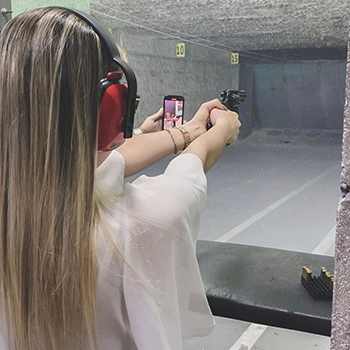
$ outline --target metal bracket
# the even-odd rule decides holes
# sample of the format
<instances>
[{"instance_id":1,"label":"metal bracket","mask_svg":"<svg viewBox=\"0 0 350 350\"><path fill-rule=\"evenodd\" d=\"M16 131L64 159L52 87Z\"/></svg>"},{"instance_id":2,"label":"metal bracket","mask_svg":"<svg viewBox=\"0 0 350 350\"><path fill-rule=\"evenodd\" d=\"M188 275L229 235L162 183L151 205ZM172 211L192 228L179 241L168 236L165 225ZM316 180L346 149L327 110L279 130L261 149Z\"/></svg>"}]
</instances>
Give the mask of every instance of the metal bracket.
<instances>
[{"instance_id":1,"label":"metal bracket","mask_svg":"<svg viewBox=\"0 0 350 350\"><path fill-rule=\"evenodd\" d=\"M13 11L9 10L8 9L4 7L3 9L2 7L0 11L4 17L6 21L6 22L10 19L8 18L11 13L13 13Z\"/></svg>"}]
</instances>

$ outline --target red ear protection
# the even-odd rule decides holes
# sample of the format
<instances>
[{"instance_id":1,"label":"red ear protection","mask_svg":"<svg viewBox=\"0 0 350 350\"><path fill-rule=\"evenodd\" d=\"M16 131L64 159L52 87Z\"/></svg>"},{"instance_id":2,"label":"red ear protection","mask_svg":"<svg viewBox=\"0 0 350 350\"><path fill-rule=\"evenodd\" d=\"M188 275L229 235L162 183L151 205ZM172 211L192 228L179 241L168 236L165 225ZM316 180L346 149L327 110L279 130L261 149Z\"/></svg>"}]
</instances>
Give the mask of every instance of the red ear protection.
<instances>
[{"instance_id":1,"label":"red ear protection","mask_svg":"<svg viewBox=\"0 0 350 350\"><path fill-rule=\"evenodd\" d=\"M108 151L120 146L125 141L123 133L123 126L128 90L127 85L120 82L123 74L122 72L109 72L106 78L101 81L101 86L103 90L103 95L99 113L98 134L98 151Z\"/></svg>"},{"instance_id":2,"label":"red ear protection","mask_svg":"<svg viewBox=\"0 0 350 350\"><path fill-rule=\"evenodd\" d=\"M117 147L123 143L125 138L131 138L133 135L133 125L135 113L138 104L139 98L137 94L137 83L135 74L129 65L123 60L120 57L119 51L114 40L106 28L98 21L90 15L78 10L62 7L53 7L70 11L87 23L95 31L109 55L111 60L118 65L123 73L119 72L114 72L108 73L106 78L101 81L101 85L103 96L100 108L98 127L98 151L108 151ZM123 74L128 85L120 83Z\"/></svg>"}]
</instances>

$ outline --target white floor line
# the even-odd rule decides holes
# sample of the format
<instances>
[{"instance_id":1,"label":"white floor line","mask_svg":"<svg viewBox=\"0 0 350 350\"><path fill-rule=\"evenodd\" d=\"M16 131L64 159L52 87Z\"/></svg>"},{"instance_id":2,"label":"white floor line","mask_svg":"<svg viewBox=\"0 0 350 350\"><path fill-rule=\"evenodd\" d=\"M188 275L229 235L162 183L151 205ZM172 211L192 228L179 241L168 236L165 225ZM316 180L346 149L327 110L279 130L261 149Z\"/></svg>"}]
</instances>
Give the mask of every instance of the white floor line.
<instances>
[{"instance_id":1,"label":"white floor line","mask_svg":"<svg viewBox=\"0 0 350 350\"><path fill-rule=\"evenodd\" d=\"M253 347L256 342L265 331L268 327L264 325L255 324L251 324L248 328L241 336L236 342L229 350L249 350Z\"/></svg>"},{"instance_id":2,"label":"white floor line","mask_svg":"<svg viewBox=\"0 0 350 350\"><path fill-rule=\"evenodd\" d=\"M333 171L339 168L339 163L331 168L314 178L282 198L248 219L241 224L236 227L215 240L217 242L226 242L228 241L241 232L253 224L257 221L265 216L283 204L320 180L325 177Z\"/></svg>"},{"instance_id":3,"label":"white floor line","mask_svg":"<svg viewBox=\"0 0 350 350\"><path fill-rule=\"evenodd\" d=\"M319 244L312 252L312 254L314 254L325 255L330 249L335 242L336 226L336 224L328 233Z\"/></svg>"},{"instance_id":4,"label":"white floor line","mask_svg":"<svg viewBox=\"0 0 350 350\"><path fill-rule=\"evenodd\" d=\"M329 249L329 250L323 255L330 256L334 257L335 255L335 242L334 242Z\"/></svg>"}]
</instances>

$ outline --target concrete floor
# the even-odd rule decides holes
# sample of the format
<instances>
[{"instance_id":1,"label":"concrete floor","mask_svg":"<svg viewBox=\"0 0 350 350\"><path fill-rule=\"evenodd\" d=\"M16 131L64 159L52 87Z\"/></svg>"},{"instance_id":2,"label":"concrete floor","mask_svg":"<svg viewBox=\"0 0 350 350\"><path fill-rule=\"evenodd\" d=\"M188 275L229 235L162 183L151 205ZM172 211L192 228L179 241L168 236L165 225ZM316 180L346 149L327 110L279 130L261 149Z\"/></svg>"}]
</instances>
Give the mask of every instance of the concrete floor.
<instances>
[{"instance_id":1,"label":"concrete floor","mask_svg":"<svg viewBox=\"0 0 350 350\"><path fill-rule=\"evenodd\" d=\"M208 173L208 202L202 217L200 239L217 240L228 232L235 230L240 232L227 241L238 243L311 253L335 225L337 207L340 195L341 143L339 138L328 135L322 138L302 137L269 136L263 130L227 149L220 160ZM243 224L243 230L236 229Z\"/></svg>"},{"instance_id":2,"label":"concrete floor","mask_svg":"<svg viewBox=\"0 0 350 350\"><path fill-rule=\"evenodd\" d=\"M336 214L340 193L339 189L341 164L341 137L340 133L309 132L289 134L285 132L273 130L254 131L253 135L228 147L219 161L208 173L208 199L206 208L202 216L200 239L230 242L334 256L334 241ZM328 350L330 342L328 337L323 337L310 334L263 326L263 331L248 323L216 317L217 326L213 334L204 338L194 338L184 343L184 350L206 349L215 350L248 350L252 349L271 350L304 350L313 349ZM162 172L171 158L167 158L144 171L149 177ZM131 181L137 175L126 180Z\"/></svg>"},{"instance_id":3,"label":"concrete floor","mask_svg":"<svg viewBox=\"0 0 350 350\"><path fill-rule=\"evenodd\" d=\"M273 327L261 326L261 329L254 324L252 328L250 323L234 320L219 317L215 317L216 327L213 333L206 337L200 338L193 338L183 342L183 350L274 350L329 350L330 346L330 337L315 335Z\"/></svg>"}]
</instances>

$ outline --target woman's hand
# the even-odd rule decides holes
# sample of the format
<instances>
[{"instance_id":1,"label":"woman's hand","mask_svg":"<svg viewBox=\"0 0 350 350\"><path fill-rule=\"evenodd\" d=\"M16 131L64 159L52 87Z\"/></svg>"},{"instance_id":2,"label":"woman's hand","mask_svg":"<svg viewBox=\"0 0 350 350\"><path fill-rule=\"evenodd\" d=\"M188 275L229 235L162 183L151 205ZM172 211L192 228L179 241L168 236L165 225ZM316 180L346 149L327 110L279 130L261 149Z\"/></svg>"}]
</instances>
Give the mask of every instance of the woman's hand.
<instances>
[{"instance_id":1,"label":"woman's hand","mask_svg":"<svg viewBox=\"0 0 350 350\"><path fill-rule=\"evenodd\" d=\"M189 131L192 142L198 137L203 134L207 131L207 126L209 119L211 111L215 109L222 110L227 110L221 103L218 99L215 99L202 104L192 119L186 123L186 129Z\"/></svg>"},{"instance_id":2,"label":"woman's hand","mask_svg":"<svg viewBox=\"0 0 350 350\"><path fill-rule=\"evenodd\" d=\"M202 104L195 115L192 119L191 121L197 122L201 124L206 129L208 122L210 114L210 113L213 109L226 110L226 109L217 98L213 100L209 101Z\"/></svg>"},{"instance_id":3,"label":"woman's hand","mask_svg":"<svg viewBox=\"0 0 350 350\"><path fill-rule=\"evenodd\" d=\"M229 144L236 141L239 133L239 129L241 125L239 118L237 113L231 111L225 110L220 110L216 108L211 110L210 115L210 120L213 126L213 127L217 127L222 128L223 136L227 138L227 143Z\"/></svg>"},{"instance_id":4,"label":"woman's hand","mask_svg":"<svg viewBox=\"0 0 350 350\"><path fill-rule=\"evenodd\" d=\"M161 108L158 112L146 118L142 125L141 124L140 128L143 133L148 133L157 132L162 130L162 122L163 112L163 108Z\"/></svg>"},{"instance_id":5,"label":"woman's hand","mask_svg":"<svg viewBox=\"0 0 350 350\"><path fill-rule=\"evenodd\" d=\"M189 131L192 142L183 153L192 153L197 155L202 161L206 172L215 163L225 148L225 145L229 142L233 142L237 137L238 131L240 124L236 113L227 112L225 107L221 105L220 100L213 100L203 104L199 109L191 121L187 122L185 127ZM172 139L168 132L156 132L161 130L163 110L161 108L157 113L147 118L141 127L145 133L129 139L121 146L116 150L124 156L125 164L125 176L130 176L144 169L159 160L174 153L174 144ZM170 132L172 132L178 150L182 150L185 144L183 136L180 130L174 129ZM209 116L214 126L207 131L206 128Z\"/></svg>"},{"instance_id":6,"label":"woman's hand","mask_svg":"<svg viewBox=\"0 0 350 350\"><path fill-rule=\"evenodd\" d=\"M204 171L208 171L216 162L219 159L227 144L234 142L237 138L241 124L236 113L227 110L217 99L206 104L202 105L201 109L197 112L196 116L199 122L207 121L209 116L213 126L209 130L205 132L187 147L183 153L191 153L197 155L203 163ZM208 113L210 115L206 118L205 118Z\"/></svg>"}]
</instances>

